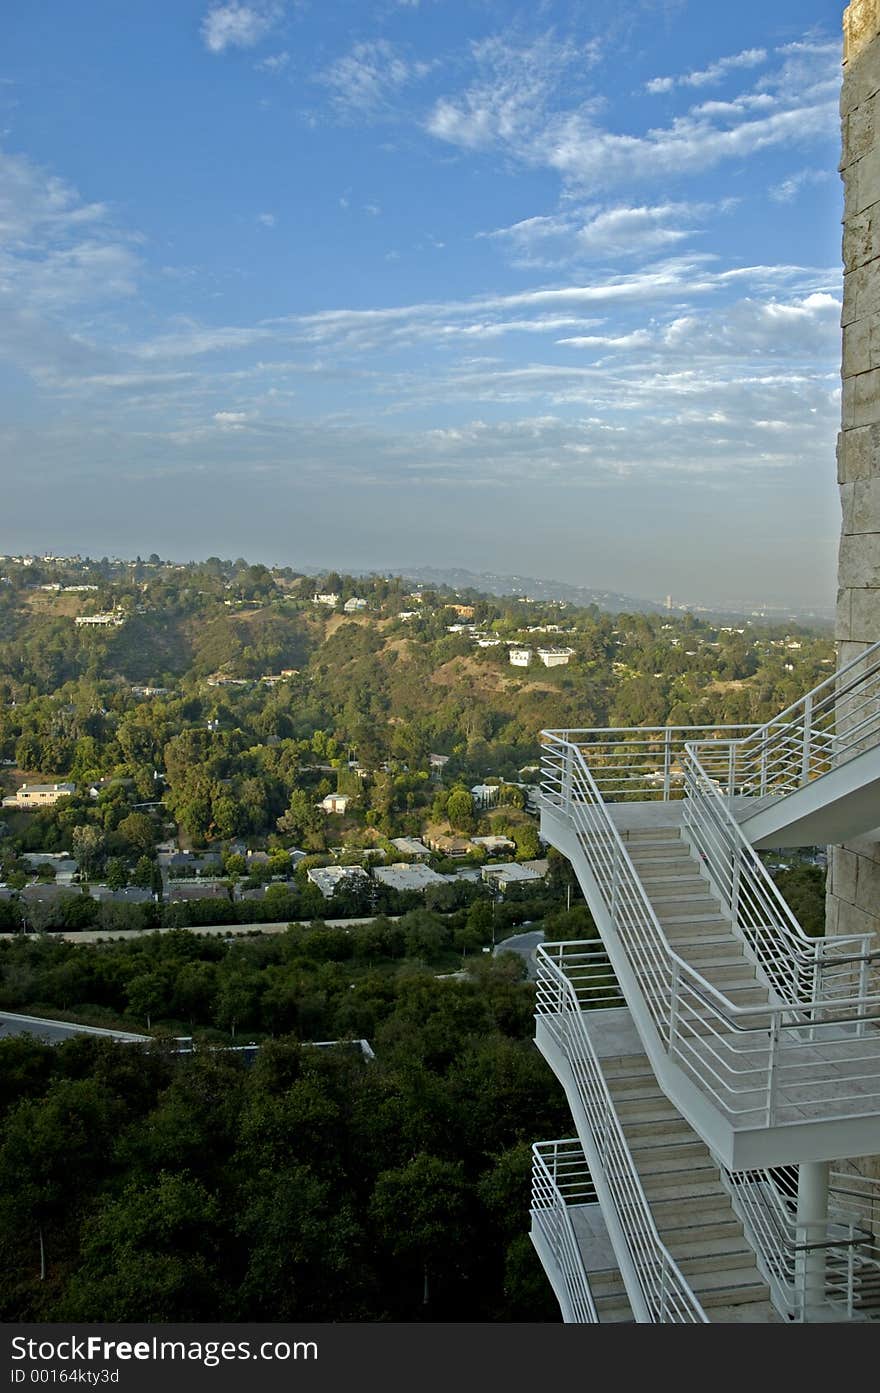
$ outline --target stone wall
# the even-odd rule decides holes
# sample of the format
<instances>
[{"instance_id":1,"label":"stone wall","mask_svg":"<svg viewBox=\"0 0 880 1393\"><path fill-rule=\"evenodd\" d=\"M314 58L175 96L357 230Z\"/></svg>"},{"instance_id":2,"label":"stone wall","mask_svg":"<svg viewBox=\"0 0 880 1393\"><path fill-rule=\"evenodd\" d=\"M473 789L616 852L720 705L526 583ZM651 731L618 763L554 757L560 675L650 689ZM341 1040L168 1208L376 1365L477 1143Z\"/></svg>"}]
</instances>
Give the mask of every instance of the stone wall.
<instances>
[{"instance_id":1,"label":"stone wall","mask_svg":"<svg viewBox=\"0 0 880 1393\"><path fill-rule=\"evenodd\" d=\"M842 144L841 172L844 185L844 274L842 384L842 426L838 443L838 469L842 514L838 575L837 639L840 664L846 662L880 637L880 0L853 0L844 13L844 62L841 98ZM880 840L863 839L830 851L826 923L830 933L880 932Z\"/></svg>"}]
</instances>

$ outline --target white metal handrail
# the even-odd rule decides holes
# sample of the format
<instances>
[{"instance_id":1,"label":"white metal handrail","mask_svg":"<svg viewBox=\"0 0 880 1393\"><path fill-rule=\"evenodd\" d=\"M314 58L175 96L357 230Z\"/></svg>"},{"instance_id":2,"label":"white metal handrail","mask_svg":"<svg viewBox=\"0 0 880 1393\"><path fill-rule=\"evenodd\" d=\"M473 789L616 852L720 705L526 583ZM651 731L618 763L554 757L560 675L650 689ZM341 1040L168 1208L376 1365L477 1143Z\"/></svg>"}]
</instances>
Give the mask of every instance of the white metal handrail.
<instances>
[{"instance_id":1,"label":"white metal handrail","mask_svg":"<svg viewBox=\"0 0 880 1393\"><path fill-rule=\"evenodd\" d=\"M567 1139L533 1144L531 1217L547 1247L563 1285L568 1307L565 1313L573 1323L598 1323L599 1318L569 1210L570 1205L596 1203L596 1194L579 1139Z\"/></svg>"},{"instance_id":2,"label":"white metal handrail","mask_svg":"<svg viewBox=\"0 0 880 1393\"><path fill-rule=\"evenodd\" d=\"M870 966L880 955L870 950L871 934L814 938L806 935L769 873L740 828L716 782L705 770L700 759L704 746L686 744L684 798L682 826L738 936L742 938L765 981L780 1001L799 1006L812 1005L816 1022L829 1006L838 1014L844 1000L865 1002L869 996ZM864 1011L859 1021L860 1032L864 1032Z\"/></svg>"},{"instance_id":3,"label":"white metal handrail","mask_svg":"<svg viewBox=\"0 0 880 1393\"><path fill-rule=\"evenodd\" d=\"M829 1213L821 1228L821 1235L804 1242L797 1220L796 1181L784 1170L765 1169L734 1173L721 1169L721 1178L773 1290L775 1300L791 1318L802 1320L815 1316L815 1310L808 1307L805 1286L808 1254L822 1254L819 1304L850 1317L858 1306L876 1301L880 1275L875 1234L836 1183L829 1187ZM811 1292L811 1308L817 1296Z\"/></svg>"},{"instance_id":4,"label":"white metal handrail","mask_svg":"<svg viewBox=\"0 0 880 1393\"><path fill-rule=\"evenodd\" d=\"M536 1011L568 1062L616 1216L638 1284L649 1321L661 1323L704 1323L707 1319L701 1305L660 1238L610 1094L582 1017L582 1002L607 1002L609 963L601 949L579 945L553 944L537 948L538 973ZM556 960L574 946L582 981L580 998L573 983ZM598 978L601 982L598 998L593 995L592 982Z\"/></svg>"},{"instance_id":5,"label":"white metal handrail","mask_svg":"<svg viewBox=\"0 0 880 1393\"><path fill-rule=\"evenodd\" d=\"M705 764L719 775L726 775L729 766L731 741L755 730L756 725L729 725L608 727L544 731L543 736L580 747L588 746L590 769L597 787L605 802L679 799L683 795L685 743L699 738L705 746ZM711 754L713 746L717 749L717 759L713 761Z\"/></svg>"},{"instance_id":6,"label":"white metal handrail","mask_svg":"<svg viewBox=\"0 0 880 1393\"><path fill-rule=\"evenodd\" d=\"M813 990L783 1000L769 987L767 1003L748 1007L736 1004L671 949L622 840L585 761L582 748L546 732L542 770L543 805L570 820L606 914L634 975L660 1044L739 1127L758 1127L795 1119L805 1101L829 1118L880 1112L880 1038L872 1024L880 1015L880 996L836 991L832 999L816 1001ZM846 1029L856 1019L862 1026L862 1038L854 1039Z\"/></svg>"},{"instance_id":7,"label":"white metal handrail","mask_svg":"<svg viewBox=\"0 0 880 1393\"><path fill-rule=\"evenodd\" d=\"M730 741L728 773L725 780L728 792L761 797L787 794L830 772L880 743L880 641L871 645L775 717L743 736ZM695 734L689 737L691 741L701 738Z\"/></svg>"}]
</instances>

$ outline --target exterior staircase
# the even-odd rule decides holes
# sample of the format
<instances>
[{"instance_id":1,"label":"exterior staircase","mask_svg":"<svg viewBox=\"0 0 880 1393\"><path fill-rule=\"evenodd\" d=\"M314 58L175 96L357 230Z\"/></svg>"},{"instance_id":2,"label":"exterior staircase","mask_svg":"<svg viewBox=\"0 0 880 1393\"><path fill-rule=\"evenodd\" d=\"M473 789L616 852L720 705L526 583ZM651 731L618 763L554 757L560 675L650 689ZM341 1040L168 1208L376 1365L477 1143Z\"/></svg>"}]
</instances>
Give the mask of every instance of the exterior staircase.
<instances>
[{"instance_id":1,"label":"exterior staircase","mask_svg":"<svg viewBox=\"0 0 880 1393\"><path fill-rule=\"evenodd\" d=\"M566 1090L588 1173L634 1320L660 1322L874 1319L880 1305L880 1205L868 1181L869 1198L840 1183L828 1164L880 1151L880 952L868 936L811 940L793 918L745 833L772 810L775 827L803 825L806 792L813 820L826 792L831 819L861 817L862 833L880 820L870 789L880 751L880 643L765 727L735 732L654 730L544 732L542 835L571 859L602 942L554 944L539 950L537 1042ZM596 1289L566 1319L595 1320L620 1309L611 1266L590 1272L584 1205L571 1208L551 1177L549 1188L578 1278ZM548 1272L553 1268L552 1245L535 1241Z\"/></svg>"}]
</instances>

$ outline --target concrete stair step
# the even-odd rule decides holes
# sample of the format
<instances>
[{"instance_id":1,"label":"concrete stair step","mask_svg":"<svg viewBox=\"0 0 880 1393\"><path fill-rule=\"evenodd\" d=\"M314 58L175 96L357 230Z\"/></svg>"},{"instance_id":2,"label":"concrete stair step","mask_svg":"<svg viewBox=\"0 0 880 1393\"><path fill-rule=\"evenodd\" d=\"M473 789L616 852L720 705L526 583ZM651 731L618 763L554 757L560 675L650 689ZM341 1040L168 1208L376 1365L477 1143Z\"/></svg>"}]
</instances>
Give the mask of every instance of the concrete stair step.
<instances>
[{"instance_id":1,"label":"concrete stair step","mask_svg":"<svg viewBox=\"0 0 880 1393\"><path fill-rule=\"evenodd\" d=\"M710 1290L718 1285L716 1278L720 1275L726 1278L733 1278L734 1283L738 1280L733 1274L746 1274L754 1280L759 1280L754 1254L747 1244L738 1250L696 1253L675 1258L681 1270L698 1293L704 1285L703 1279L706 1278L705 1287Z\"/></svg>"},{"instance_id":2,"label":"concrete stair step","mask_svg":"<svg viewBox=\"0 0 880 1393\"><path fill-rule=\"evenodd\" d=\"M711 1312L718 1308L740 1306L760 1302L769 1305L767 1285L758 1278L740 1283L732 1282L715 1287L711 1286L702 1287L696 1293L710 1320L716 1319Z\"/></svg>"},{"instance_id":3,"label":"concrete stair step","mask_svg":"<svg viewBox=\"0 0 880 1393\"><path fill-rule=\"evenodd\" d=\"M649 895L650 902L658 919L663 923L668 918L677 919L684 915L702 918L708 917L721 918L716 902L709 896L703 894L683 895L675 890L666 895L660 895L652 891Z\"/></svg>"},{"instance_id":4,"label":"concrete stair step","mask_svg":"<svg viewBox=\"0 0 880 1393\"><path fill-rule=\"evenodd\" d=\"M672 1199L680 1203L697 1198L712 1198L717 1206L723 1205L727 1196L720 1184L717 1168L706 1168L705 1175L702 1169L691 1172L662 1172L655 1174L647 1174L642 1177L642 1187L653 1211L655 1203L664 1199Z\"/></svg>"},{"instance_id":5,"label":"concrete stair step","mask_svg":"<svg viewBox=\"0 0 880 1393\"><path fill-rule=\"evenodd\" d=\"M634 1123L643 1122L659 1122L671 1119L675 1120L680 1116L672 1104L662 1094L651 1098L647 1097L619 1102L615 1102L615 1109L622 1124L625 1125L627 1121Z\"/></svg>"},{"instance_id":6,"label":"concrete stair step","mask_svg":"<svg viewBox=\"0 0 880 1393\"><path fill-rule=\"evenodd\" d=\"M717 908L711 912L692 912L672 913L665 910L661 913L657 913L657 917L663 926L702 924L706 925L709 932L715 927L722 925L726 926L728 934L731 938L735 938L728 922L720 913Z\"/></svg>"},{"instance_id":7,"label":"concrete stair step","mask_svg":"<svg viewBox=\"0 0 880 1393\"><path fill-rule=\"evenodd\" d=\"M752 1324L785 1323L765 1295L765 1299L743 1300L728 1306L711 1306L707 1312L711 1323L737 1323Z\"/></svg>"},{"instance_id":8,"label":"concrete stair step","mask_svg":"<svg viewBox=\"0 0 880 1393\"><path fill-rule=\"evenodd\" d=\"M643 1139L659 1146L684 1144L695 1136L692 1127L683 1119L679 1122L664 1118L661 1122L634 1122L627 1118L621 1118L621 1125L631 1149Z\"/></svg>"},{"instance_id":9,"label":"concrete stair step","mask_svg":"<svg viewBox=\"0 0 880 1393\"><path fill-rule=\"evenodd\" d=\"M656 842L652 844L643 843L639 845L627 842L626 846L630 859L634 865L639 865L664 861L680 865L693 864L693 860L687 848L682 844L676 844Z\"/></svg>"},{"instance_id":10,"label":"concrete stair step","mask_svg":"<svg viewBox=\"0 0 880 1393\"><path fill-rule=\"evenodd\" d=\"M742 985L732 984L714 984L736 1007L768 1005L769 1001L768 990L753 981L751 983Z\"/></svg>"},{"instance_id":11,"label":"concrete stair step","mask_svg":"<svg viewBox=\"0 0 880 1393\"><path fill-rule=\"evenodd\" d=\"M682 945L678 956L685 957L687 961L713 963L717 966L741 966L749 962L735 940L729 938L725 941Z\"/></svg>"},{"instance_id":12,"label":"concrete stair step","mask_svg":"<svg viewBox=\"0 0 880 1393\"><path fill-rule=\"evenodd\" d=\"M710 1176L720 1178L718 1167L713 1162L706 1147L696 1142L694 1154L672 1154L675 1148L669 1148L670 1154L666 1155L662 1148L636 1146L630 1148L638 1173L644 1182L659 1177L678 1178L681 1183L689 1182Z\"/></svg>"},{"instance_id":13,"label":"concrete stair step","mask_svg":"<svg viewBox=\"0 0 880 1393\"><path fill-rule=\"evenodd\" d=\"M745 1242L743 1227L740 1221L734 1217L727 1219L718 1218L713 1221L712 1216L715 1210L707 1210L704 1214L695 1216L695 1222L671 1225L661 1216L655 1215L655 1221L664 1243L674 1256L694 1245L701 1248L718 1243L736 1244L740 1241Z\"/></svg>"},{"instance_id":14,"label":"concrete stair step","mask_svg":"<svg viewBox=\"0 0 880 1393\"><path fill-rule=\"evenodd\" d=\"M721 964L711 961L700 964L700 975L715 985L724 985L724 991L739 986L755 987L758 983L754 971L750 971L750 964ZM685 954L680 955L688 960Z\"/></svg>"},{"instance_id":15,"label":"concrete stair step","mask_svg":"<svg viewBox=\"0 0 880 1393\"><path fill-rule=\"evenodd\" d=\"M681 838L681 833L679 827L669 827L656 826L652 827L631 828L626 831L624 838L627 842L636 842L640 844L673 841L682 845L686 845Z\"/></svg>"},{"instance_id":16,"label":"concrete stair step","mask_svg":"<svg viewBox=\"0 0 880 1393\"><path fill-rule=\"evenodd\" d=\"M643 1138L628 1143L637 1171L644 1178L651 1176L679 1174L692 1176L704 1169L717 1173L717 1167L713 1165L710 1155L704 1145L698 1142L657 1147Z\"/></svg>"},{"instance_id":17,"label":"concrete stair step","mask_svg":"<svg viewBox=\"0 0 880 1393\"><path fill-rule=\"evenodd\" d=\"M728 1194L719 1187L711 1192L697 1196L690 1196L685 1199L671 1195L657 1196L651 1206L659 1233L677 1233L682 1230L695 1231L709 1230L723 1224L740 1223L734 1218Z\"/></svg>"},{"instance_id":18,"label":"concrete stair step","mask_svg":"<svg viewBox=\"0 0 880 1393\"><path fill-rule=\"evenodd\" d=\"M615 1292L602 1295L594 1295L594 1303L600 1323L634 1323L634 1317L621 1280L621 1289L619 1293Z\"/></svg>"},{"instance_id":19,"label":"concrete stair step","mask_svg":"<svg viewBox=\"0 0 880 1393\"><path fill-rule=\"evenodd\" d=\"M646 1054L635 1054L626 1056L605 1056L600 1061L603 1073L608 1080L613 1078L622 1080L641 1077L645 1075L654 1075Z\"/></svg>"}]
</instances>

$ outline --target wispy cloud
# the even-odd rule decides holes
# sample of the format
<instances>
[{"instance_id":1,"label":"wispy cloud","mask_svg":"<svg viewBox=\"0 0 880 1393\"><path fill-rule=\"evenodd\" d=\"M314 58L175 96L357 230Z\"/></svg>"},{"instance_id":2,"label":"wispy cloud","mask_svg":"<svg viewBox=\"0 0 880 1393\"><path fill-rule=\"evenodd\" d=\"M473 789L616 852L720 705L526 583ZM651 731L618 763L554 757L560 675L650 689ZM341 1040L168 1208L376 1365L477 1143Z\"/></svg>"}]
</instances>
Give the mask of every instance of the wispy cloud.
<instances>
[{"instance_id":1,"label":"wispy cloud","mask_svg":"<svg viewBox=\"0 0 880 1393\"><path fill-rule=\"evenodd\" d=\"M254 64L257 71L264 71L276 76L286 69L290 61L290 56L289 52L285 50L273 55L270 55Z\"/></svg>"},{"instance_id":2,"label":"wispy cloud","mask_svg":"<svg viewBox=\"0 0 880 1393\"><path fill-rule=\"evenodd\" d=\"M638 134L613 130L601 121L602 110L585 92L571 93L570 53L566 47L556 61L549 61L550 44L541 52L512 49L499 39L475 52L479 76L460 96L440 98L429 115L425 128L438 139L466 150L499 148L524 164L555 169L569 187L596 190L632 180L647 183L673 176L693 175L732 160L743 160L763 150L836 138L837 118L836 99L839 57L835 46L820 42L789 45L777 52L777 68L763 75L754 90L729 101L699 103L667 125Z\"/></svg>"},{"instance_id":3,"label":"wispy cloud","mask_svg":"<svg viewBox=\"0 0 880 1393\"><path fill-rule=\"evenodd\" d=\"M214 54L221 54L230 48L252 48L269 34L281 18L282 6L276 3L240 3L236 0L230 2L212 6L204 17L201 26L202 39L208 51Z\"/></svg>"},{"instance_id":4,"label":"wispy cloud","mask_svg":"<svg viewBox=\"0 0 880 1393\"><path fill-rule=\"evenodd\" d=\"M277 221L276 214L269 212L262 212L257 215L257 222L261 225L269 229L275 228Z\"/></svg>"},{"instance_id":5,"label":"wispy cloud","mask_svg":"<svg viewBox=\"0 0 880 1393\"><path fill-rule=\"evenodd\" d=\"M318 75L317 80L329 89L333 105L339 115L349 118L369 116L374 118L390 110L393 97L404 88L423 79L432 69L432 62L408 58L400 47L384 38L356 43L349 53L339 58Z\"/></svg>"},{"instance_id":6,"label":"wispy cloud","mask_svg":"<svg viewBox=\"0 0 880 1393\"><path fill-rule=\"evenodd\" d=\"M791 174L781 181L770 188L770 196L775 202L782 203L792 202L805 187L813 184L828 182L833 176L831 170L816 168L805 168Z\"/></svg>"},{"instance_id":7,"label":"wispy cloud","mask_svg":"<svg viewBox=\"0 0 880 1393\"><path fill-rule=\"evenodd\" d=\"M517 265L551 267L612 256L655 255L700 234L707 218L727 212L735 205L735 200L725 200L718 204L687 202L578 208L570 203L558 214L528 218L508 227L477 235L500 240L510 247Z\"/></svg>"},{"instance_id":8,"label":"wispy cloud","mask_svg":"<svg viewBox=\"0 0 880 1393\"><path fill-rule=\"evenodd\" d=\"M702 87L721 82L732 71L756 67L764 63L768 57L765 48L749 48L739 53L718 59L703 69L695 70L676 76L658 77L650 79L645 85L647 91L653 94L668 92L676 87Z\"/></svg>"}]
</instances>

